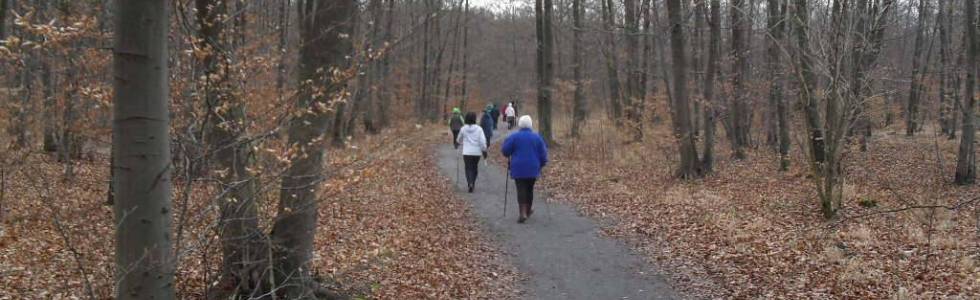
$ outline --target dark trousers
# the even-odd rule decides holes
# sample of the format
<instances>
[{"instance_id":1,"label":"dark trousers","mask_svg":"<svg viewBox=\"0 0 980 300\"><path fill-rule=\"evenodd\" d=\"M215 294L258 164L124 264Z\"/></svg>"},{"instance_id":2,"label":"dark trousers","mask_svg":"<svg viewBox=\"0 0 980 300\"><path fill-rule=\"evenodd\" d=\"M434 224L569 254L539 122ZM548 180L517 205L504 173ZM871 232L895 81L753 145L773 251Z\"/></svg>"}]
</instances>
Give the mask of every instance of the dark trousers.
<instances>
[{"instance_id":1,"label":"dark trousers","mask_svg":"<svg viewBox=\"0 0 980 300\"><path fill-rule=\"evenodd\" d=\"M482 156L472 156L466 155L468 156L464 156L465 171L467 182L469 187L475 186L475 184L478 174L478 167L481 157Z\"/></svg>"},{"instance_id":2,"label":"dark trousers","mask_svg":"<svg viewBox=\"0 0 980 300\"><path fill-rule=\"evenodd\" d=\"M509 130L513 129L514 126L515 128L516 118L511 116L512 117L507 117L508 129Z\"/></svg>"},{"instance_id":3,"label":"dark trousers","mask_svg":"<svg viewBox=\"0 0 980 300\"><path fill-rule=\"evenodd\" d=\"M531 179L515 179L515 183L517 191L517 196L519 204L525 204L528 206L528 210L530 210L533 203L533 196L534 186L537 180L533 178Z\"/></svg>"},{"instance_id":4,"label":"dark trousers","mask_svg":"<svg viewBox=\"0 0 980 300\"><path fill-rule=\"evenodd\" d=\"M458 137L460 130L451 130L453 136L452 141L454 148L458 148L459 146L458 142Z\"/></svg>"}]
</instances>

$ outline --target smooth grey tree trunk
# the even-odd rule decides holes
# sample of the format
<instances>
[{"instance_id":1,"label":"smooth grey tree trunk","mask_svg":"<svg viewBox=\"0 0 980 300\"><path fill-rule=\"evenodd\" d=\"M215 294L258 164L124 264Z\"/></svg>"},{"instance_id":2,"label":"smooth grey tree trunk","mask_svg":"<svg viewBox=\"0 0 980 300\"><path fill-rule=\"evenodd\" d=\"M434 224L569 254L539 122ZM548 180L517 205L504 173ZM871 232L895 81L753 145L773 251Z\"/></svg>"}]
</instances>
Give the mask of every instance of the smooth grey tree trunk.
<instances>
[{"instance_id":1,"label":"smooth grey tree trunk","mask_svg":"<svg viewBox=\"0 0 980 300\"><path fill-rule=\"evenodd\" d=\"M774 136L774 143L778 144L778 152L780 155L780 170L784 171L788 170L789 164L789 133L787 121L787 111L785 103L783 87L783 78L781 62L781 43L783 40L783 35L785 20L785 5L780 5L780 0L768 0L767 7L768 14L767 19L767 23L769 34L768 39L769 45L767 52L768 58L769 80L771 85L769 94L770 110L775 110L775 114L771 114L771 118L770 122L774 123L775 131L769 134Z\"/></svg>"},{"instance_id":2,"label":"smooth grey tree trunk","mask_svg":"<svg viewBox=\"0 0 980 300\"><path fill-rule=\"evenodd\" d=\"M585 96L583 76L583 47L582 43L583 24L582 0L573 0L573 19L574 24L573 47L573 68L575 87L573 107L573 120L571 130L572 137L576 138L580 137L581 128L586 118L587 109L587 105Z\"/></svg>"},{"instance_id":3,"label":"smooth grey tree trunk","mask_svg":"<svg viewBox=\"0 0 980 300\"><path fill-rule=\"evenodd\" d=\"M605 58L606 62L608 91L609 92L610 114L612 118L617 126L622 125L623 109L623 95L621 89L621 83L619 77L619 67L618 52L615 34L615 17L613 0L602 0L602 10L603 28L606 32L605 36L606 40Z\"/></svg>"},{"instance_id":4,"label":"smooth grey tree trunk","mask_svg":"<svg viewBox=\"0 0 980 300\"><path fill-rule=\"evenodd\" d=\"M918 121L919 115L920 98L924 88L923 82L924 77L922 68L925 63L923 60L923 53L926 41L925 37L926 25L930 13L928 10L928 0L919 0L918 11L918 23L916 27L916 35L912 61L912 74L910 90L906 110L906 136L912 136L918 131L919 127Z\"/></svg>"},{"instance_id":5,"label":"smooth grey tree trunk","mask_svg":"<svg viewBox=\"0 0 980 300\"><path fill-rule=\"evenodd\" d=\"M353 47L349 37L352 32L352 18L357 6L354 0L329 1L324 0L306 0L298 3L300 33L299 82L311 82L300 86L297 109L309 111L292 119L287 128L288 144L299 149L302 154L292 158L290 165L282 177L278 215L271 233L275 268L275 279L282 295L289 299L312 298L316 289L310 268L317 225L318 200L317 193L324 177L325 168L326 142L324 138L331 119L329 109L335 96L343 91L346 82L338 82L328 73L320 73L317 69L328 70L346 67Z\"/></svg>"},{"instance_id":6,"label":"smooth grey tree trunk","mask_svg":"<svg viewBox=\"0 0 980 300\"><path fill-rule=\"evenodd\" d=\"M701 161L701 165L702 173L708 173L712 172L715 158L715 151L714 147L716 135L716 109L718 102L715 95L715 83L719 68L721 33L721 15L720 0L711 0L710 4L709 33L710 37L703 92L705 104L703 109L704 135L704 152Z\"/></svg>"},{"instance_id":7,"label":"smooth grey tree trunk","mask_svg":"<svg viewBox=\"0 0 980 300\"><path fill-rule=\"evenodd\" d=\"M730 5L731 11L731 21L732 28L731 41L732 45L731 54L733 61L732 85L733 89L732 102L730 109L731 114L729 118L730 126L733 130L732 137L732 145L735 159L744 159L746 155L743 149L749 145L749 138L750 120L747 102L749 98L746 82L750 72L747 52L748 46L750 21L747 14L749 8L747 0L734 0Z\"/></svg>"},{"instance_id":8,"label":"smooth grey tree trunk","mask_svg":"<svg viewBox=\"0 0 980 300\"><path fill-rule=\"evenodd\" d=\"M167 38L170 26L169 13L170 1L162 0L116 1L116 14L115 42L113 52L115 81L113 140L115 204L114 211L116 222L116 299L174 299L174 258L171 245L171 160L170 141L168 53Z\"/></svg>"},{"instance_id":9,"label":"smooth grey tree trunk","mask_svg":"<svg viewBox=\"0 0 980 300\"><path fill-rule=\"evenodd\" d=\"M224 24L228 9L226 1L214 0L196 0L196 19L198 27L197 47L205 54L197 57L205 79L200 87L205 100L203 104L207 122L204 129L204 139L208 149L209 170L221 170L213 173L217 189L223 195L217 199L220 215L218 222L222 253L222 276L214 294L220 294L222 299L233 296L248 297L260 283L261 273L266 269L262 263L267 255L264 235L258 227L258 215L254 187L255 182L248 170L252 156L251 146L243 142L247 124L243 100L235 97L234 88L230 77L233 71L230 66L232 53L237 47L230 47L234 36Z\"/></svg>"},{"instance_id":10,"label":"smooth grey tree trunk","mask_svg":"<svg viewBox=\"0 0 980 300\"><path fill-rule=\"evenodd\" d=\"M686 55L684 22L680 0L667 0L668 17L670 24L670 42L673 64L672 68L674 78L673 100L673 121L681 159L676 175L683 178L695 178L701 175L698 164L698 156L693 135L687 87L687 60Z\"/></svg>"},{"instance_id":11,"label":"smooth grey tree trunk","mask_svg":"<svg viewBox=\"0 0 980 300\"><path fill-rule=\"evenodd\" d=\"M641 121L642 111L641 104L643 95L641 95L641 84L644 72L642 66L640 43L640 25L639 8L637 0L623 0L624 10L624 23L626 46L626 76L627 80L626 84L625 109L626 116L634 141L640 141L643 137L642 125Z\"/></svg>"},{"instance_id":12,"label":"smooth grey tree trunk","mask_svg":"<svg viewBox=\"0 0 980 300\"><path fill-rule=\"evenodd\" d=\"M966 17L967 21L965 22L967 39L968 43L967 48L967 68L966 91L961 102L962 106L961 110L963 115L961 139L959 150L955 180L956 184L965 185L976 183L976 174L975 121L976 100L975 93L977 76L978 50L976 5L974 0L965 0L966 5Z\"/></svg>"},{"instance_id":13,"label":"smooth grey tree trunk","mask_svg":"<svg viewBox=\"0 0 980 300\"><path fill-rule=\"evenodd\" d=\"M9 8L9 0L0 0L0 40L4 40L7 35L7 25L6 27L7 20L7 16Z\"/></svg>"},{"instance_id":14,"label":"smooth grey tree trunk","mask_svg":"<svg viewBox=\"0 0 980 300\"><path fill-rule=\"evenodd\" d=\"M551 103L553 94L554 78L554 42L552 21L553 11L553 5L552 0L536 0L536 18L538 23L537 46L538 82L538 124L539 131L543 138L550 144L554 144L551 119Z\"/></svg>"}]
</instances>

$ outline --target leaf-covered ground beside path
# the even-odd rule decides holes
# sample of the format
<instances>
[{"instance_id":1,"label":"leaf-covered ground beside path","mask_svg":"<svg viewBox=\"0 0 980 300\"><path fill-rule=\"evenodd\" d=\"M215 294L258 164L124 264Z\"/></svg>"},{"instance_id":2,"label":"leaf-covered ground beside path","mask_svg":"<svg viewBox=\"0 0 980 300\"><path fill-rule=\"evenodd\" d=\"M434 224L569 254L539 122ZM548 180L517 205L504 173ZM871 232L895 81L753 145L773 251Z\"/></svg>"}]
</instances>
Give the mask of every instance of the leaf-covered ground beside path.
<instances>
[{"instance_id":1,"label":"leaf-covered ground beside path","mask_svg":"<svg viewBox=\"0 0 980 300\"><path fill-rule=\"evenodd\" d=\"M644 143L625 145L607 135L592 135L578 142L567 141L553 151L553 161L544 178L545 187L555 199L576 204L583 213L606 221L605 233L629 242L672 276L676 286L695 298L856 299L918 299L931 298L980 299L980 242L974 205L955 210L919 209L861 217L857 216L917 205L951 205L980 196L980 187L956 187L949 183L955 161L956 143L927 135L909 139L883 132L873 140L870 152L848 151L846 168L849 180L845 189L846 204L841 221L829 222L822 219L811 183L800 166L801 156L794 157L794 167L786 173L777 172L778 159L767 150L755 150L746 161L733 161L722 143L715 174L702 180L687 182L672 178L670 169L677 164L668 130L660 129Z\"/></svg>"},{"instance_id":2,"label":"leaf-covered ground beside path","mask_svg":"<svg viewBox=\"0 0 980 300\"><path fill-rule=\"evenodd\" d=\"M412 128L357 141L350 148L330 151L329 158L333 177L324 183L314 265L317 273L352 294L379 299L510 299L516 297L517 273L475 224L466 204L454 196L451 186L439 174L431 157L431 144L443 141L429 129ZM112 208L104 205L108 174L105 157L76 164L76 181L69 183L60 180L63 166L47 155L34 154L24 158L17 168L5 170L5 186L0 227L0 299L66 299L87 296L82 270L86 273L97 298L111 297L114 252ZM197 184L185 209L180 187L175 190L175 224L183 223L177 286L182 299L202 298L206 286L216 280L220 252L214 224L216 209L212 200L214 193ZM262 215L268 216L275 212L274 203L263 203ZM265 192L274 195L278 190L270 189Z\"/></svg>"}]
</instances>

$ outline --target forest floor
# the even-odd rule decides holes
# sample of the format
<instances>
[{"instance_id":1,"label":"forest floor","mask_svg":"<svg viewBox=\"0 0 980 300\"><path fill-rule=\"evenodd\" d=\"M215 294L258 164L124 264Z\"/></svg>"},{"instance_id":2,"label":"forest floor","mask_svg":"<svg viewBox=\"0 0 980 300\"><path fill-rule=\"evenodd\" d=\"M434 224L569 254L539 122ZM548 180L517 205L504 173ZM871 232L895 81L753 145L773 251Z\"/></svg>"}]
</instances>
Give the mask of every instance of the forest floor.
<instances>
[{"instance_id":1,"label":"forest floor","mask_svg":"<svg viewBox=\"0 0 980 300\"><path fill-rule=\"evenodd\" d=\"M316 239L315 272L341 290L358 298L395 299L512 299L518 297L519 274L477 224L474 214L439 174L431 153L431 145L436 142L431 130L406 127L359 141L342 150L331 150L328 157L332 178L323 184L319 231ZM104 204L108 178L107 157L100 157L75 163L76 175L72 182L61 181L63 165L47 154L31 154L21 158L15 168L5 169L0 207L0 299L68 299L89 298L89 286L95 299L108 299L112 293L114 240L112 208ZM180 243L177 283L180 299L201 299L208 283L215 280L220 254L214 224L216 213L212 192L204 188L194 188L185 210L180 185L175 190L175 225ZM268 218L275 212L274 201L263 205L263 226L269 226Z\"/></svg>"},{"instance_id":2,"label":"forest floor","mask_svg":"<svg viewBox=\"0 0 980 300\"><path fill-rule=\"evenodd\" d=\"M699 181L676 180L671 174L677 163L670 131L664 126L650 131L644 142L627 144L595 125L580 141L560 140L561 146L553 149L552 163L543 176L544 186L555 200L574 205L581 213L603 221L605 234L626 241L671 277L673 286L693 298L839 299L844 298L875 299L980 299L980 205L957 206L980 196L980 186L959 187L951 184L957 143L927 132L910 139L891 129L877 132L867 153L850 148L845 155L846 182L844 206L837 220L824 220L799 148L794 148L793 167L787 172L778 172L778 156L768 149L752 149L747 160L732 161L727 143L721 143L715 173ZM920 206L946 206L950 208L913 208Z\"/></svg>"}]
</instances>

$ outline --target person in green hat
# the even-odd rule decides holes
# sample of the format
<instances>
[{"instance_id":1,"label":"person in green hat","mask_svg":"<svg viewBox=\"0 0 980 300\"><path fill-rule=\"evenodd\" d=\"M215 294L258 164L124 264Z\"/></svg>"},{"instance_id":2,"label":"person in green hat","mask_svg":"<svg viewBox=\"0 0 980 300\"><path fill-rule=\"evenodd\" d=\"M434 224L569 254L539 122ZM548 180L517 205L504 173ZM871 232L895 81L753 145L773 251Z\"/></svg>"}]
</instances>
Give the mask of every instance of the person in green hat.
<instances>
[{"instance_id":1,"label":"person in green hat","mask_svg":"<svg viewBox=\"0 0 980 300\"><path fill-rule=\"evenodd\" d=\"M461 110L458 108L453 108L453 112L451 117L449 121L449 125L452 136L453 144L455 149L459 148L458 136L460 131L464 125L464 121Z\"/></svg>"}]
</instances>

